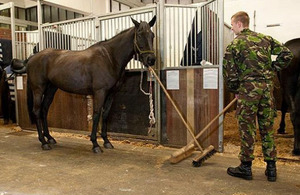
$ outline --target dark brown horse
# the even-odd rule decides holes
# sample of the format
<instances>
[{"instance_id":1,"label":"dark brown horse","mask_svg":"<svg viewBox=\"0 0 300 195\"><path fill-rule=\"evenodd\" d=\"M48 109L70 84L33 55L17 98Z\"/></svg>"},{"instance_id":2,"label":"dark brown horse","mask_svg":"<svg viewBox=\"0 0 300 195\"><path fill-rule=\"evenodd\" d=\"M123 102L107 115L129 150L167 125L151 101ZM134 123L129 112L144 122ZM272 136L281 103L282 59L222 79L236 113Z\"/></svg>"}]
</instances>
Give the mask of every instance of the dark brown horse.
<instances>
[{"instance_id":1,"label":"dark brown horse","mask_svg":"<svg viewBox=\"0 0 300 195\"><path fill-rule=\"evenodd\" d=\"M280 126L278 133L285 134L285 115L289 107L290 111L290 117L293 125L294 131L294 144L293 155L300 155L300 38L297 39L294 39L287 42L285 44L291 51L294 55L294 57L290 64L287 68L282 70L279 74L280 85L283 96L281 109L282 115Z\"/></svg>"},{"instance_id":2,"label":"dark brown horse","mask_svg":"<svg viewBox=\"0 0 300 195\"><path fill-rule=\"evenodd\" d=\"M8 85L6 72L0 65L0 99L1 103L0 108L1 106L1 112L3 116L4 120L4 124L8 124L9 122L9 118L10 114L9 109L10 99L11 101L9 90L9 85Z\"/></svg>"},{"instance_id":3,"label":"dark brown horse","mask_svg":"<svg viewBox=\"0 0 300 195\"><path fill-rule=\"evenodd\" d=\"M111 105L112 95L121 83L121 79L124 74L126 65L133 58L134 54L138 54L142 63L146 66L150 66L154 65L156 58L153 49L154 32L150 31L156 20L155 15L150 22L138 22L133 19L134 27L128 29L120 33L111 39L97 43L85 50L81 51L73 51L50 49L46 49L36 54L29 59L27 66L27 103L31 121L36 123L39 139L42 144L42 149L47 150L51 149L50 144L56 144L55 140L50 134L48 129L47 118L48 111L58 88L64 91L77 94L88 95L93 95L93 125L90 139L93 144L93 150L96 154L102 150L98 144L96 134L100 116L103 108L103 121L106 121L107 114ZM104 147L109 148L113 148L107 137L106 123L102 128L101 135L104 141Z\"/></svg>"},{"instance_id":4,"label":"dark brown horse","mask_svg":"<svg viewBox=\"0 0 300 195\"><path fill-rule=\"evenodd\" d=\"M1 103L0 106L1 112L3 116L4 122L4 124L8 124L10 120L14 123L16 122L15 103L10 93L9 83L8 80L6 71L0 66L0 99Z\"/></svg>"}]
</instances>

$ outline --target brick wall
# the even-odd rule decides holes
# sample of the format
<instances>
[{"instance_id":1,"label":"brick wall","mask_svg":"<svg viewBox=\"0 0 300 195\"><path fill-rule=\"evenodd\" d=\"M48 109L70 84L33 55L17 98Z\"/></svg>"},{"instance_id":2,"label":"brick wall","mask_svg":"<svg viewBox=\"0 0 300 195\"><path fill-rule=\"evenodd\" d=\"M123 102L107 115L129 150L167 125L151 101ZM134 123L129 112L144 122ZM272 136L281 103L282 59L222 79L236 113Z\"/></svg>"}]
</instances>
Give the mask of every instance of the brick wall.
<instances>
[{"instance_id":1,"label":"brick wall","mask_svg":"<svg viewBox=\"0 0 300 195\"><path fill-rule=\"evenodd\" d=\"M0 39L4 39L11 40L11 30L10 29L0 28Z\"/></svg>"}]
</instances>

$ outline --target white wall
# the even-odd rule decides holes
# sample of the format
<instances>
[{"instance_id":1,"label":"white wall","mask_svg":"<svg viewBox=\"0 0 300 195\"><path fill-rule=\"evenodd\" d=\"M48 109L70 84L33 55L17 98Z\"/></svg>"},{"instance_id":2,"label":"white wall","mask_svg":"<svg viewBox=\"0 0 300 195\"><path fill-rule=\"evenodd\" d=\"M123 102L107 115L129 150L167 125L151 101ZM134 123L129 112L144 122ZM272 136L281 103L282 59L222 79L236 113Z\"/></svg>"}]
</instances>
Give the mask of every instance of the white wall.
<instances>
[{"instance_id":1,"label":"white wall","mask_svg":"<svg viewBox=\"0 0 300 195\"><path fill-rule=\"evenodd\" d=\"M76 10L80 10L84 12L90 13L94 15L100 15L108 12L109 4L109 0L45 0L45 1L56 4L64 6L75 9Z\"/></svg>"},{"instance_id":2,"label":"white wall","mask_svg":"<svg viewBox=\"0 0 300 195\"><path fill-rule=\"evenodd\" d=\"M3 3L14 2L15 6L22 7L26 6L25 5L24 0L0 0L0 3Z\"/></svg>"},{"instance_id":3,"label":"white wall","mask_svg":"<svg viewBox=\"0 0 300 195\"><path fill-rule=\"evenodd\" d=\"M109 12L109 0L43 0L45 1L59 5L67 7L69 7L76 10L80 10L84 12L93 14L94 15L99 15L104 14ZM24 8L33 7L31 6L36 6L36 0L0 0L0 3L14 2L16 6Z\"/></svg>"},{"instance_id":4,"label":"white wall","mask_svg":"<svg viewBox=\"0 0 300 195\"><path fill-rule=\"evenodd\" d=\"M239 11L245 11L249 14L250 18L250 29L253 30L254 18L254 10L256 10L256 27L255 31L263 33L272 36L281 42L285 42L291 39L300 37L300 10L299 12L300 4L300 0L224 0L224 19L226 23L230 24L231 16ZM279 22L280 26L274 27L266 27L267 25L274 24L278 24Z\"/></svg>"}]
</instances>

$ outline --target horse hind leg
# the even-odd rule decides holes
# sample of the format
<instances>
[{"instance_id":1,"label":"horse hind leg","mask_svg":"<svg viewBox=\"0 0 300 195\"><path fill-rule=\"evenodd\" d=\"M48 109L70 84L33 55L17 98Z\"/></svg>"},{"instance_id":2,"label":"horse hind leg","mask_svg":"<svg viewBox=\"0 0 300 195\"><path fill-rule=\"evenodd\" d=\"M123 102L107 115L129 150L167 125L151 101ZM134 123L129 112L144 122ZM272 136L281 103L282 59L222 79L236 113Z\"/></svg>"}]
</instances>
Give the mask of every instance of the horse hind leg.
<instances>
[{"instance_id":1,"label":"horse hind leg","mask_svg":"<svg viewBox=\"0 0 300 195\"><path fill-rule=\"evenodd\" d=\"M53 102L54 96L58 88L50 84L49 85L46 91L45 91L43 100L42 105L42 117L43 125L44 135L47 139L49 144L55 144L57 143L55 139L50 135L48 127L47 119L49 108L52 102Z\"/></svg>"},{"instance_id":2,"label":"horse hind leg","mask_svg":"<svg viewBox=\"0 0 300 195\"><path fill-rule=\"evenodd\" d=\"M114 147L108 139L107 134L107 121L108 115L112 105L113 99L113 95L111 94L109 95L108 95L106 99L103 107L102 122L101 136L104 142L103 146L108 149L113 149Z\"/></svg>"},{"instance_id":3,"label":"horse hind leg","mask_svg":"<svg viewBox=\"0 0 300 195\"><path fill-rule=\"evenodd\" d=\"M292 154L296 156L300 156L300 121L296 120L294 126L294 148L292 152ZM299 115L296 116L300 117Z\"/></svg>"},{"instance_id":4,"label":"horse hind leg","mask_svg":"<svg viewBox=\"0 0 300 195\"><path fill-rule=\"evenodd\" d=\"M295 98L295 109L292 115L291 114L291 119L293 124L294 130L294 148L292 152L293 155L300 156L300 119L299 121L300 115L300 90L298 90L296 95Z\"/></svg>"},{"instance_id":5,"label":"horse hind leg","mask_svg":"<svg viewBox=\"0 0 300 195\"><path fill-rule=\"evenodd\" d=\"M283 134L287 133L285 131L285 125L286 127L285 121L285 117L288 110L288 105L285 99L284 100L284 96L282 100L281 111L282 115L281 116L280 126L278 130L277 131L278 134Z\"/></svg>"},{"instance_id":6,"label":"horse hind leg","mask_svg":"<svg viewBox=\"0 0 300 195\"><path fill-rule=\"evenodd\" d=\"M35 117L36 121L36 125L38 133L38 138L39 140L42 144L42 146L41 146L43 150L48 150L52 149L48 143L45 139L43 131L43 125L41 117L41 113L42 101L43 93L41 89L36 89L38 90L33 91L33 113Z\"/></svg>"},{"instance_id":7,"label":"horse hind leg","mask_svg":"<svg viewBox=\"0 0 300 195\"><path fill-rule=\"evenodd\" d=\"M1 77L0 84L1 107L4 121L4 125L10 124L9 123L9 115L10 117L9 108L10 96L9 91L9 87L7 81L5 81L6 77L4 70L3 73Z\"/></svg>"}]
</instances>

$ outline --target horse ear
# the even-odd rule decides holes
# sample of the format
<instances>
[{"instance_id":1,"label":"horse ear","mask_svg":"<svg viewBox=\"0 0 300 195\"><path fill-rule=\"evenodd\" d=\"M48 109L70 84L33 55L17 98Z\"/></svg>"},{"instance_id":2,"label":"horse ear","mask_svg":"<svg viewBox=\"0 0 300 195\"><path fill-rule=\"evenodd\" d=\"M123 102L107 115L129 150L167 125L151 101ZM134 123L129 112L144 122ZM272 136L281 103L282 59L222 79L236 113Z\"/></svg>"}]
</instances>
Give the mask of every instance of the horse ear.
<instances>
[{"instance_id":1,"label":"horse ear","mask_svg":"<svg viewBox=\"0 0 300 195\"><path fill-rule=\"evenodd\" d=\"M135 20L131 17L131 19L137 29L139 27L140 23Z\"/></svg>"},{"instance_id":2,"label":"horse ear","mask_svg":"<svg viewBox=\"0 0 300 195\"><path fill-rule=\"evenodd\" d=\"M154 16L150 22L149 23L150 28L151 27L155 24L156 20L156 15L154 15Z\"/></svg>"}]
</instances>

